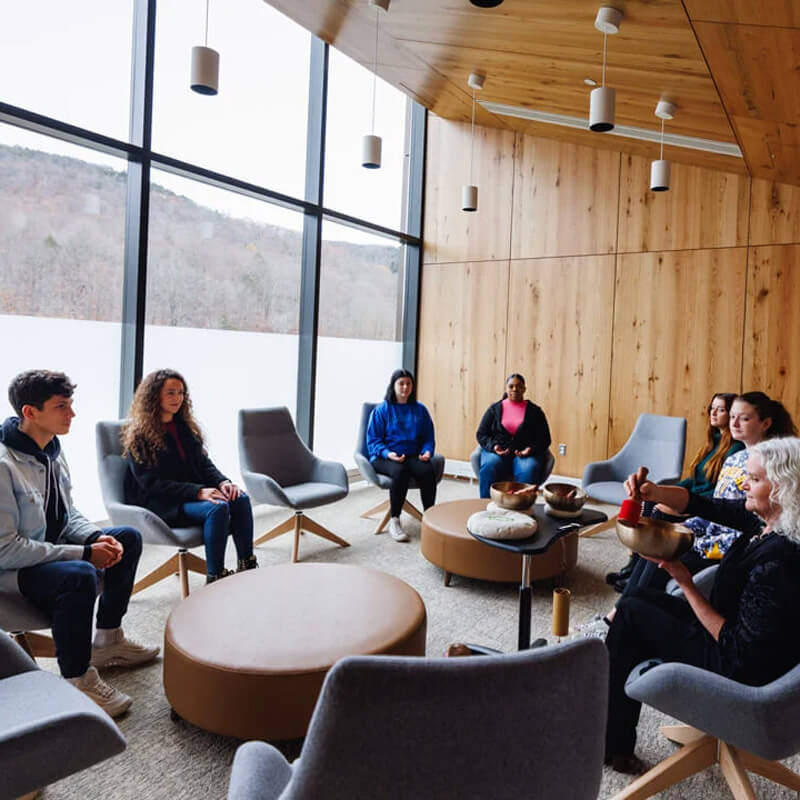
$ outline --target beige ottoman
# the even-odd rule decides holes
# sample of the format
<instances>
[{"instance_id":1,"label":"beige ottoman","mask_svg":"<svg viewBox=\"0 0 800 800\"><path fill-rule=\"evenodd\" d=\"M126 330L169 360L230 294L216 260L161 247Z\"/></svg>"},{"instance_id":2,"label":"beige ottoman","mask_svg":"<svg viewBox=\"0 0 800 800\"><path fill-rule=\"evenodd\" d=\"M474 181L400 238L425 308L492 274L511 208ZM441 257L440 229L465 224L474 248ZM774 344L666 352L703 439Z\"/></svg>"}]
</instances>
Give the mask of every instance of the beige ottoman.
<instances>
[{"instance_id":1,"label":"beige ottoman","mask_svg":"<svg viewBox=\"0 0 800 800\"><path fill-rule=\"evenodd\" d=\"M466 523L471 514L485 509L489 501L485 499L467 499L438 504L425 511L422 522L421 552L426 559L444 570L444 584L449 585L451 574L492 581L514 582L519 583L521 576L522 555L485 545L472 537L466 530ZM574 533L560 539L544 554L532 557L532 581L561 576L577 564L578 548L578 534Z\"/></svg>"},{"instance_id":2,"label":"beige ottoman","mask_svg":"<svg viewBox=\"0 0 800 800\"><path fill-rule=\"evenodd\" d=\"M304 736L326 672L342 656L357 654L425 655L426 611L418 592L402 581L379 571L355 566L324 564L288 564L241 573L193 592L169 616L165 633L164 660L164 689L175 714L206 730L243 739L283 740Z\"/></svg>"}]
</instances>

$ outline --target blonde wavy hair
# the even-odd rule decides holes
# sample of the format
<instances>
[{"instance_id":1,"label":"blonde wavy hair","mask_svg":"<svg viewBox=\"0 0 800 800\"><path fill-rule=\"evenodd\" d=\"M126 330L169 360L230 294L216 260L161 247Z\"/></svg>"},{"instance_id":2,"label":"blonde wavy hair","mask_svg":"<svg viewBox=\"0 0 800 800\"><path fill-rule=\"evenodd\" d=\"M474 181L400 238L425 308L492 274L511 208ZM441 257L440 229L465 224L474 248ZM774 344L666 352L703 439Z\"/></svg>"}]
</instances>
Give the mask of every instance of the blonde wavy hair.
<instances>
[{"instance_id":1,"label":"blonde wavy hair","mask_svg":"<svg viewBox=\"0 0 800 800\"><path fill-rule=\"evenodd\" d=\"M147 375L140 383L135 392L127 420L123 426L121 437L124 456L130 455L136 462L149 465L155 464L159 452L165 448L165 428L161 418L161 392L165 382L170 379L178 379L184 386L184 401L175 416L181 418L192 434L203 445L203 438L201 430L193 415L191 399L186 381L179 372L169 369L161 369Z\"/></svg>"},{"instance_id":2,"label":"blonde wavy hair","mask_svg":"<svg viewBox=\"0 0 800 800\"><path fill-rule=\"evenodd\" d=\"M792 436L765 440L752 447L748 451L750 455L758 455L762 462L766 476L771 485L770 498L771 502L781 509L774 528L796 543L800 544L800 438Z\"/></svg>"}]
</instances>

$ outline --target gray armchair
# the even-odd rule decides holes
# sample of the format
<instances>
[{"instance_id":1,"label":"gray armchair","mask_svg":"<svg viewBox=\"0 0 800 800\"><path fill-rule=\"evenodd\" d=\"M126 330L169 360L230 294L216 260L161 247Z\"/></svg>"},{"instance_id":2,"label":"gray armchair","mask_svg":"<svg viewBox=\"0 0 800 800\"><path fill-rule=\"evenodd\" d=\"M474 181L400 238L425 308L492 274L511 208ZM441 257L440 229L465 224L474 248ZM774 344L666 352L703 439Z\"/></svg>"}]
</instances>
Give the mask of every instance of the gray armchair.
<instances>
[{"instance_id":1,"label":"gray armchair","mask_svg":"<svg viewBox=\"0 0 800 800\"><path fill-rule=\"evenodd\" d=\"M55 645L52 637L38 632L51 629L51 622L48 615L38 609L20 594L9 592L0 592L0 630L9 632L9 636L32 658L41 657L55 657Z\"/></svg>"},{"instance_id":2,"label":"gray armchair","mask_svg":"<svg viewBox=\"0 0 800 800\"><path fill-rule=\"evenodd\" d=\"M470 462L474 475L478 480L480 477L480 463L482 447L479 444L472 452L470 456ZM551 451L548 450L545 466L544 476L542 479L542 485L550 477L555 463L555 459Z\"/></svg>"},{"instance_id":3,"label":"gray armchair","mask_svg":"<svg viewBox=\"0 0 800 800\"><path fill-rule=\"evenodd\" d=\"M643 465L649 467L649 479L656 483L667 484L678 482L681 475L685 450L686 420L681 417L672 417L650 414L640 414L631 435L621 450L609 459L588 464L585 468L581 487L595 500L620 505L627 496L623 483L627 476Z\"/></svg>"},{"instance_id":4,"label":"gray armchair","mask_svg":"<svg viewBox=\"0 0 800 800\"><path fill-rule=\"evenodd\" d=\"M370 461L366 443L367 428L370 416L376 404L363 402L354 458L360 473L366 482L386 491L391 487L391 478L376 471ZM390 518L389 500L387 499L361 514L361 518L370 518L379 513L384 514L374 534L380 534L384 529ZM437 485L442 479L445 465L445 457L436 453L431 460L435 472ZM403 510L418 520L422 520L422 513L407 500L403 506ZM418 488L416 482L412 477L409 484L409 488Z\"/></svg>"},{"instance_id":5,"label":"gray armchair","mask_svg":"<svg viewBox=\"0 0 800 800\"><path fill-rule=\"evenodd\" d=\"M317 458L299 437L287 407L239 410L239 455L243 479L249 494L255 502L283 506L294 510L293 516L255 540L257 545L293 530L294 536L291 561L297 562L301 529L346 548L349 543L305 515L304 510L335 502L348 494L348 481L346 471L342 464Z\"/></svg>"},{"instance_id":6,"label":"gray armchair","mask_svg":"<svg viewBox=\"0 0 800 800\"><path fill-rule=\"evenodd\" d=\"M126 504L124 496L124 480L128 467L123 458L120 436L123 422L119 421L99 421L96 426L96 443L99 475L104 505L111 521L116 526L129 526L139 530L145 544L168 546L178 549L166 562L138 581L133 588L134 594L177 573L180 577L182 594L184 598L189 594L188 571L206 575L206 561L191 553L187 549L203 545L203 528L196 526L171 528L153 512L142 507Z\"/></svg>"},{"instance_id":7,"label":"gray armchair","mask_svg":"<svg viewBox=\"0 0 800 800\"><path fill-rule=\"evenodd\" d=\"M588 639L512 654L457 658L419 658L384 656L353 656L338 661L326 676L299 760L290 765L275 748L260 742L248 742L236 750L227 800L297 800L323 797L330 800L369 796L389 800L409 798L437 800L458 795L480 798L597 798L602 770L607 702L608 663L606 649L600 641Z\"/></svg>"},{"instance_id":8,"label":"gray armchair","mask_svg":"<svg viewBox=\"0 0 800 800\"><path fill-rule=\"evenodd\" d=\"M759 774L795 791L800 791L800 776L778 762L800 751L800 665L766 686L748 686L694 666L653 660L640 664L630 673L625 689L628 695L681 721L687 725L665 726L660 730L669 739L684 747L628 786L615 799L649 797L718 762L735 798L755 797L746 772Z\"/></svg>"},{"instance_id":9,"label":"gray armchair","mask_svg":"<svg viewBox=\"0 0 800 800\"><path fill-rule=\"evenodd\" d=\"M65 680L48 672L40 671L30 657L0 629L0 782L0 798L20 797L117 754L125 750L126 742L115 723L91 700Z\"/></svg>"}]
</instances>

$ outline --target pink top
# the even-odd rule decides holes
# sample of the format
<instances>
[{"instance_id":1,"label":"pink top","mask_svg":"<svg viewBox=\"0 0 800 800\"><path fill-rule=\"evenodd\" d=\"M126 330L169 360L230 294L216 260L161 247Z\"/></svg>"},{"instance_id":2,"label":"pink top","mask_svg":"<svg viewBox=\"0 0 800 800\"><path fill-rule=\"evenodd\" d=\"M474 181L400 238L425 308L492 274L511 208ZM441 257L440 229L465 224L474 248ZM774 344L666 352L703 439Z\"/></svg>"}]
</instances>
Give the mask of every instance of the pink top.
<instances>
[{"instance_id":1,"label":"pink top","mask_svg":"<svg viewBox=\"0 0 800 800\"><path fill-rule=\"evenodd\" d=\"M527 404L526 401L514 402L507 398L502 401L501 425L513 436L521 425L523 421Z\"/></svg>"}]
</instances>

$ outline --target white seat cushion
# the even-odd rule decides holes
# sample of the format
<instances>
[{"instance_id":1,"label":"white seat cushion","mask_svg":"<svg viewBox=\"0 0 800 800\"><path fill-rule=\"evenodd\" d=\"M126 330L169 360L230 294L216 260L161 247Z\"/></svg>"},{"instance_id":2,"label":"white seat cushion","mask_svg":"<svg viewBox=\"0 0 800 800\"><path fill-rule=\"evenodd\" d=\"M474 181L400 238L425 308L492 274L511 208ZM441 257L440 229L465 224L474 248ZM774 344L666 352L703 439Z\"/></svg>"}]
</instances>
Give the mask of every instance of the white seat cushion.
<instances>
[{"instance_id":1,"label":"white seat cushion","mask_svg":"<svg viewBox=\"0 0 800 800\"><path fill-rule=\"evenodd\" d=\"M531 536L537 531L537 521L524 513L508 510L487 510L472 514L467 521L467 529L471 533L488 538L497 539L519 539Z\"/></svg>"}]
</instances>

